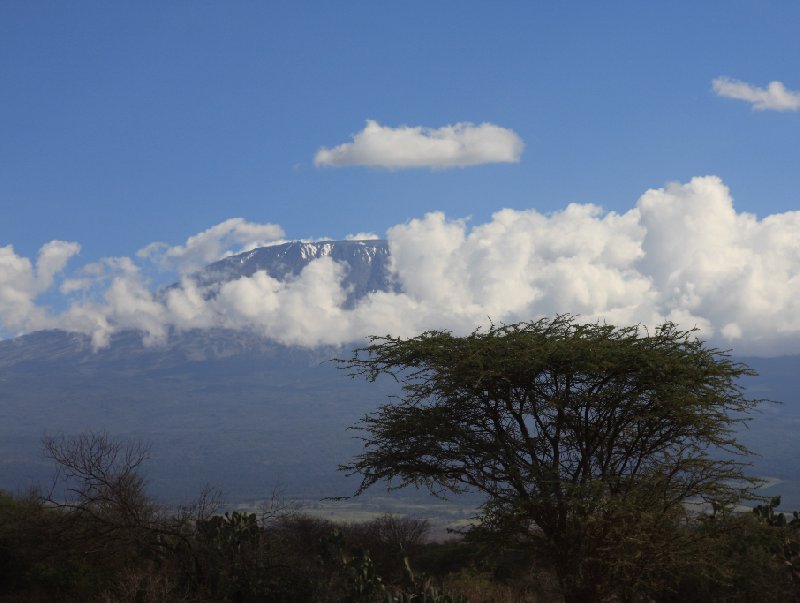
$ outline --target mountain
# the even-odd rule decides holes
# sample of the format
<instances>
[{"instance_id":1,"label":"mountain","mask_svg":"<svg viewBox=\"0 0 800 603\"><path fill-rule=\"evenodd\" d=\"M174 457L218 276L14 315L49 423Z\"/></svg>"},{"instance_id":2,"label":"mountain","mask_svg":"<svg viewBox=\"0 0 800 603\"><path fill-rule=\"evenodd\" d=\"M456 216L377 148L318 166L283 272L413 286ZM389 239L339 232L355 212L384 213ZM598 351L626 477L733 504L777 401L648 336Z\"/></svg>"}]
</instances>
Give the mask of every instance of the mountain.
<instances>
[{"instance_id":1,"label":"mountain","mask_svg":"<svg viewBox=\"0 0 800 603\"><path fill-rule=\"evenodd\" d=\"M389 268L389 248L386 240L293 242L253 250L242 254L228 257L211 264L192 276L202 286L219 284L263 270L271 277L283 281L296 276L313 260L327 256L348 267L342 284L350 291L345 306L352 307L356 301L370 292L379 291L394 291L398 289L393 282Z\"/></svg>"},{"instance_id":2,"label":"mountain","mask_svg":"<svg viewBox=\"0 0 800 603\"><path fill-rule=\"evenodd\" d=\"M169 503L189 500L207 483L222 487L230 501L247 501L268 495L276 481L284 484L288 495L308 499L352 494L355 484L335 469L358 451L360 444L347 429L398 389L389 381L372 384L350 379L329 359L349 355L349 348L302 348L282 345L247 332L216 329L172 332L163 345L145 347L138 332L114 334L108 347L95 352L87 335L54 331L38 332L0 342L0 489L21 490L36 482L45 483L53 470L41 456L40 441L43 434L74 434L89 430L106 431L115 438L140 438L150 443L152 460L145 468L153 493ZM760 454L754 471L780 480L767 493L782 494L786 504L800 509L800 485L795 466L800 454L800 439L794 436L800 428L800 357L744 359L761 373L745 384L754 396L783 400L783 405L767 405L742 432L742 439ZM221 259L193 276L209 287L263 270L276 279L291 279L314 259L327 256L345 264L351 304L371 291L393 289L386 241L329 241L312 243L291 242Z\"/></svg>"},{"instance_id":3,"label":"mountain","mask_svg":"<svg viewBox=\"0 0 800 603\"><path fill-rule=\"evenodd\" d=\"M347 428L382 401L381 389L347 378L329 359L350 354L348 348L305 348L284 346L247 332L216 329L171 333L164 344L146 347L139 332L115 333L108 347L95 352L87 335L44 330L0 343L0 488L17 490L48 477L51 469L40 455L41 435L101 430L119 438L141 438L150 442L153 460L147 472L157 493L173 502L190 498L207 482L222 487L234 501L268 495L274 481L284 482L293 496L316 498L351 494L355 485L335 469L358 449ZM327 256L347 266L344 282L350 289L348 304L373 290L392 290L386 241L328 241L311 243L294 242L258 249L226 258L193 275L204 286L219 284L263 270L282 281L298 275L312 260Z\"/></svg>"},{"instance_id":4,"label":"mountain","mask_svg":"<svg viewBox=\"0 0 800 603\"><path fill-rule=\"evenodd\" d=\"M75 434L85 431L104 431L116 438L139 438L151 444L152 461L146 469L154 490L161 498L175 502L189 499L208 482L222 488L233 501L250 500L268 494L274 482L284 483L292 496L310 499L351 494L354 486L335 469L355 452L358 446L346 429L377 404L386 392L347 378L329 359L349 352L345 349L307 349L283 346L245 333L230 331L194 331L172 334L164 346L145 347L139 334L127 332L114 336L109 347L94 353L87 336L48 330L0 343L0 489L23 490L31 483L46 481L52 470L41 456L40 441L43 434Z\"/></svg>"}]
</instances>

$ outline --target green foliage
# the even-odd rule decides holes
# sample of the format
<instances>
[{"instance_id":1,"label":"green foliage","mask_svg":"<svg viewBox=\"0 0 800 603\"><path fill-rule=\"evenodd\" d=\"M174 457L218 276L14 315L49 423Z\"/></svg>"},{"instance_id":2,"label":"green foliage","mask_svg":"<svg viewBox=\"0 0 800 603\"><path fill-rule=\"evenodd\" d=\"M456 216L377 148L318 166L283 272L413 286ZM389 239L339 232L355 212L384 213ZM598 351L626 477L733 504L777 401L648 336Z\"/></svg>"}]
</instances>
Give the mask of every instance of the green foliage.
<instances>
[{"instance_id":1,"label":"green foliage","mask_svg":"<svg viewBox=\"0 0 800 603\"><path fill-rule=\"evenodd\" d=\"M92 600L120 567L120 550L115 542L107 542L105 558L90 546L102 540L102 534L93 539L88 539L86 530L60 511L42 504L41 499L33 495L18 498L4 493L0 497L0 600L29 601L79 601Z\"/></svg>"},{"instance_id":2,"label":"green foliage","mask_svg":"<svg viewBox=\"0 0 800 603\"><path fill-rule=\"evenodd\" d=\"M796 528L771 526L758 517L761 513L744 512L720 507L710 514L699 516L695 522L681 528L681 532L691 538L694 545L690 563L684 564L683 571L673 576L668 588L651 597L655 600L671 603L722 601L727 603L756 601L789 602L800 600L800 585L783 556L783 543L786 538L798 539Z\"/></svg>"},{"instance_id":3,"label":"green foliage","mask_svg":"<svg viewBox=\"0 0 800 603\"><path fill-rule=\"evenodd\" d=\"M206 554L205 564L209 589L212 595L222 600L240 600L247 597L267 594L269 585L266 580L270 568L270 562L266 552L267 543L262 537L262 532L257 522L256 515L233 512L197 522L196 540L198 544L197 548Z\"/></svg>"},{"instance_id":4,"label":"green foliage","mask_svg":"<svg viewBox=\"0 0 800 603\"><path fill-rule=\"evenodd\" d=\"M340 600L346 603L405 603L416 602L439 603L470 603L466 598L445 593L434 585L432 578L425 574L415 575L411 567L408 556L404 554L398 559L401 578L393 583L388 583L380 573L368 550L364 548L349 546L344 533L336 528L322 539L327 558L338 558L345 577L344 592ZM387 521L385 517L358 527L384 527Z\"/></svg>"},{"instance_id":5,"label":"green foliage","mask_svg":"<svg viewBox=\"0 0 800 603\"><path fill-rule=\"evenodd\" d=\"M796 511L792 513L791 519L787 520L786 514L774 511L781 504L781 497L772 497L767 505L759 505L754 508L753 512L758 521L774 529L775 533L775 539L770 548L773 555L787 570L796 584L800 586L800 514Z\"/></svg>"},{"instance_id":6,"label":"green foliage","mask_svg":"<svg viewBox=\"0 0 800 603\"><path fill-rule=\"evenodd\" d=\"M768 504L764 505L758 505L754 507L753 512L759 521L761 521L772 527L800 527L800 513L796 512L792 512L792 519L787 520L785 514L774 511L781 503L781 496L771 498Z\"/></svg>"},{"instance_id":7,"label":"green foliage","mask_svg":"<svg viewBox=\"0 0 800 603\"><path fill-rule=\"evenodd\" d=\"M403 576L402 563L403 557L408 556L413 558L417 556L425 540L429 528L428 521L386 514L369 521L356 524L351 524L342 528L347 541L354 547L370 551L370 557L380 575L386 580L394 582L401 580Z\"/></svg>"},{"instance_id":8,"label":"green foliage","mask_svg":"<svg viewBox=\"0 0 800 603\"><path fill-rule=\"evenodd\" d=\"M542 587L547 578L548 559L537 557L524 543L486 537L441 543L417 543L414 556L394 555L384 569L362 545L365 534L379 535L370 543L377 553L390 546L385 532L374 525L385 526L385 520L336 528L331 523L297 515L278 518L268 526L260 525L254 514L233 512L198 520L186 540L174 540L159 561L131 553L120 566L115 557L85 556L67 532L61 532L63 511L44 507L35 500L0 495L0 548L4 571L0 585L1 601L96 601L120 603L242 601L340 603L344 601L378 603L434 602L447 603L490 600L508 602L561 600L560 595ZM695 541L690 563L683 564L680 572L648 576L649 590L631 580L621 586L617 600L651 600L655 602L765 601L778 602L798 600L800 589L785 559L783 545L787 538L797 542L797 528L779 521L772 502L772 524L760 517L770 517L769 511L738 513L724 510L677 529L673 536Z\"/></svg>"},{"instance_id":9,"label":"green foliage","mask_svg":"<svg viewBox=\"0 0 800 603\"><path fill-rule=\"evenodd\" d=\"M751 494L754 481L744 473L745 461L734 458L748 452L735 438L734 429L760 401L745 398L738 380L754 372L668 322L651 333L641 328L579 323L568 315L553 319L488 328L459 338L446 331L430 331L413 338L373 337L369 346L356 350L343 367L372 381L389 374L403 385L403 396L364 418L357 428L364 432L364 452L342 469L362 476L358 494L377 482L387 481L391 487L422 486L439 495L473 489L488 495L482 510L483 527L508 539L528 541L552 559L567 600L592 600L658 590L683 569L694 538L678 529L691 519L685 503L705 501L727 506Z\"/></svg>"},{"instance_id":10,"label":"green foliage","mask_svg":"<svg viewBox=\"0 0 800 603\"><path fill-rule=\"evenodd\" d=\"M431 578L424 574L416 577L411 568L408 558L404 556L403 563L403 574L402 591L397 595L388 594L386 601L388 603L410 603L414 601L434 603L469 603L468 599L459 595L451 595L445 593L433 586Z\"/></svg>"},{"instance_id":11,"label":"green foliage","mask_svg":"<svg viewBox=\"0 0 800 603\"><path fill-rule=\"evenodd\" d=\"M347 578L347 591L345 603L369 603L373 601L385 592L385 587L382 579L377 573L368 551L361 549L354 551L351 558L344 560L344 566Z\"/></svg>"}]
</instances>

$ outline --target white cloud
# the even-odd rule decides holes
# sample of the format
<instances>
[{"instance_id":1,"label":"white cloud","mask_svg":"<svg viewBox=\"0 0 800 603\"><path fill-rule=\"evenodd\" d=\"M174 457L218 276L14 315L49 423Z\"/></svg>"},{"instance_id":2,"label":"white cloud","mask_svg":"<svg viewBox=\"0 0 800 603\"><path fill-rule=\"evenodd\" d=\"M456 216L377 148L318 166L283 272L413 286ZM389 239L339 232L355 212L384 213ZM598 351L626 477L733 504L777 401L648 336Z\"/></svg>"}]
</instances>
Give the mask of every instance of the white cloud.
<instances>
[{"instance_id":1,"label":"white cloud","mask_svg":"<svg viewBox=\"0 0 800 603\"><path fill-rule=\"evenodd\" d=\"M164 341L172 320L162 303L150 288L148 279L143 275L141 269L130 257L112 257L88 266L76 290L83 292L84 296L73 300L68 309L55 319L55 326L62 329L89 333L96 348L107 345L113 332L131 329L142 332L147 345ZM86 286L85 281L90 281L90 286Z\"/></svg>"},{"instance_id":2,"label":"white cloud","mask_svg":"<svg viewBox=\"0 0 800 603\"><path fill-rule=\"evenodd\" d=\"M284 342L311 346L341 342L351 340L353 331L349 328L348 312L342 308L346 298L346 292L341 286L341 280L344 275L344 267L332 261L329 256L312 261L297 278L284 283L272 279L263 272L258 272L251 278L240 279L224 284L212 304L214 313L220 318L224 327L235 325L248 329L255 327L265 335Z\"/></svg>"},{"instance_id":3,"label":"white cloud","mask_svg":"<svg viewBox=\"0 0 800 603\"><path fill-rule=\"evenodd\" d=\"M381 239L376 233L368 232L357 232L359 233L349 234L345 235L345 240L353 241L376 240Z\"/></svg>"},{"instance_id":4,"label":"white cloud","mask_svg":"<svg viewBox=\"0 0 800 603\"><path fill-rule=\"evenodd\" d=\"M318 166L365 166L395 169L427 167L434 168L462 167L490 163L518 162L524 147L522 140L514 131L487 123L478 125L462 122L436 129L404 126L394 128L381 125L375 121L368 120L365 128L353 136L353 142L342 144L331 149L322 148L315 154L314 163Z\"/></svg>"},{"instance_id":5,"label":"white cloud","mask_svg":"<svg viewBox=\"0 0 800 603\"><path fill-rule=\"evenodd\" d=\"M624 213L606 212L594 205L572 204L555 213L501 209L488 222L475 225L434 212L387 230L391 254L391 267L401 292L377 292L364 297L354 308L344 307L348 292L342 286L345 268L326 257L312 261L298 276L283 283L260 272L205 290L187 276L165 292L154 294L139 266L129 258L112 258L77 270L78 285L67 286L62 274L66 260L77 252L77 245L56 242L44 247L35 266L8 247L0 248L0 325L13 332L57 327L90 333L96 346L105 345L116 330L139 329L150 344L164 340L170 328L183 329L220 327L255 331L284 343L309 346L346 343L370 334L414 335L425 329L446 328L463 334L488 321L509 322L568 312L617 324L657 324L669 318L685 328L697 327L715 346L732 347L738 354L800 353L800 212L787 212L761 218L735 210L729 190L717 177L709 176L646 191L632 208ZM59 277L78 299L71 299L66 311L53 314L36 302L40 293L57 288ZM226 230L215 227L174 249L195 250L205 234Z\"/></svg>"},{"instance_id":6,"label":"white cloud","mask_svg":"<svg viewBox=\"0 0 800 603\"><path fill-rule=\"evenodd\" d=\"M80 246L75 243L60 241L51 241L40 248L35 266L28 258L18 256L11 245L0 247L0 327L14 333L51 327L51 321L45 308L37 305L36 299L51 288L57 275L65 268L68 261L80 251Z\"/></svg>"},{"instance_id":7,"label":"white cloud","mask_svg":"<svg viewBox=\"0 0 800 603\"><path fill-rule=\"evenodd\" d=\"M790 111L800 110L800 92L787 90L781 81L771 81L766 88L760 88L744 82L724 77L713 79L712 86L717 95L724 97L747 101L752 104L754 109L759 110Z\"/></svg>"},{"instance_id":8,"label":"white cloud","mask_svg":"<svg viewBox=\"0 0 800 603\"><path fill-rule=\"evenodd\" d=\"M148 259L166 268L173 268L184 274L198 270L204 266L225 256L243 252L278 242L284 235L282 227L271 224L261 224L248 222L241 218L231 218L187 239L184 245L170 246L161 242L152 243L137 252L137 256Z\"/></svg>"}]
</instances>

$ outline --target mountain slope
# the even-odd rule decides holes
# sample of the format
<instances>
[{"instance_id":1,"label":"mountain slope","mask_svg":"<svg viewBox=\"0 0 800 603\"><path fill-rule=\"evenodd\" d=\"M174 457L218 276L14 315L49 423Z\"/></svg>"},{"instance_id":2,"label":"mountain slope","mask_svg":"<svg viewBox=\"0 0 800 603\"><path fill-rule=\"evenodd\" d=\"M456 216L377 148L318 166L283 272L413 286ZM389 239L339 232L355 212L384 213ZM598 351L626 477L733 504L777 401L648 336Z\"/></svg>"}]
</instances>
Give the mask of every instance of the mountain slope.
<instances>
[{"instance_id":1,"label":"mountain slope","mask_svg":"<svg viewBox=\"0 0 800 603\"><path fill-rule=\"evenodd\" d=\"M88 430L105 430L117 437L140 437L151 442L155 461L148 472L158 493L173 501L193 495L206 481L221 486L236 500L262 496L276 479L287 483L293 496L321 497L350 494L353 488L335 468L356 450L347 428L382 399L375 389L346 377L328 359L349 353L347 349L288 347L244 331L213 329L171 333L164 344L146 347L139 333L128 331L113 335L109 346L95 352L87 335L57 331L35 332L0 344L0 488L19 489L47 477L50 470L40 458L39 441L44 433L77 433ZM328 241L311 243L291 242L224 258L194 275L199 284L210 287L263 270L272 277L283 280L294 278L314 259L326 256L346 265L344 284L349 287L349 305L371 291L392 289L386 241Z\"/></svg>"},{"instance_id":2,"label":"mountain slope","mask_svg":"<svg viewBox=\"0 0 800 603\"><path fill-rule=\"evenodd\" d=\"M350 290L344 307L351 307L356 301L370 292L396 290L389 271L389 249L386 240L370 240L366 241L341 241L293 242L257 249L223 259L211 264L192 277L202 286L220 284L237 278L251 276L259 270L265 271L270 277L283 281L296 277L311 261L324 257L329 257L347 267L343 285Z\"/></svg>"},{"instance_id":3,"label":"mountain slope","mask_svg":"<svg viewBox=\"0 0 800 603\"><path fill-rule=\"evenodd\" d=\"M265 495L276 480L285 483L289 496L316 498L351 494L355 485L335 470L337 465L350 459L360 446L347 428L397 390L393 383L369 384L348 378L328 359L349 355L349 348L308 349L281 345L247 332L217 329L171 332L164 344L147 348L137 332L114 334L108 347L95 352L87 336L57 331L39 332L0 342L0 488L16 490L47 479L51 471L41 458L39 444L42 434L105 430L115 437L136 437L151 442L153 461L146 469L156 493L168 501L190 499L208 482L224 488L232 501L246 500ZM742 439L763 456L756 460L756 472L786 480L772 487L771 493L784 495L784 503L800 508L800 491L795 468L800 452L800 442L794 435L800 427L800 356L748 360L761 374L745 383L754 396L782 400L786 404L767 406L742 433ZM328 256L345 264L351 304L371 291L392 288L388 247L384 241L317 242L313 243L287 243L224 258L194 276L207 287L264 270L273 278L292 279L315 258Z\"/></svg>"},{"instance_id":4,"label":"mountain slope","mask_svg":"<svg viewBox=\"0 0 800 603\"><path fill-rule=\"evenodd\" d=\"M46 479L51 472L40 456L39 441L43 434L74 434L89 430L109 432L112 436L141 438L151 443L154 462L146 468L156 493L171 501L187 500L208 482L223 488L233 500L252 499L269 492L273 481L285 482L293 496L316 498L352 494L352 487L336 470L337 464L347 461L356 448L346 429L375 406L379 391L349 379L328 360L335 355L346 355L347 350L312 350L288 347L232 331L174 333L166 346L145 347L135 332L116 335L108 348L94 353L87 338L61 332L43 332L0 343L0 488L15 490Z\"/></svg>"}]
</instances>

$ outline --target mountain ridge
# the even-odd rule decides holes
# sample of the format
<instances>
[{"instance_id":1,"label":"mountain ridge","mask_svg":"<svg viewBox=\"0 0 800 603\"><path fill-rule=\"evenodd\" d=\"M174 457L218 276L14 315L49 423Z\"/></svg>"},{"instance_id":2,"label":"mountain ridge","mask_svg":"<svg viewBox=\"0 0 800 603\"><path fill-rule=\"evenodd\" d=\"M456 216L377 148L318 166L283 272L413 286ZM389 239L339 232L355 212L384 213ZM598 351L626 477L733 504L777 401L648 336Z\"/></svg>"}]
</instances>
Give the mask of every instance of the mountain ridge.
<instances>
[{"instance_id":1,"label":"mountain ridge","mask_svg":"<svg viewBox=\"0 0 800 603\"><path fill-rule=\"evenodd\" d=\"M285 281L295 278L311 261L326 257L347 267L342 284L348 292L344 307L352 308L357 301L369 293L377 291L395 291L399 290L390 273L390 252L387 240L376 239L372 240L352 240L339 241L327 240L311 242L296 241L258 248L218 260L192 275L192 279L202 287L217 286L234 279L251 276L258 271L265 271L267 275L280 281Z\"/></svg>"}]
</instances>

